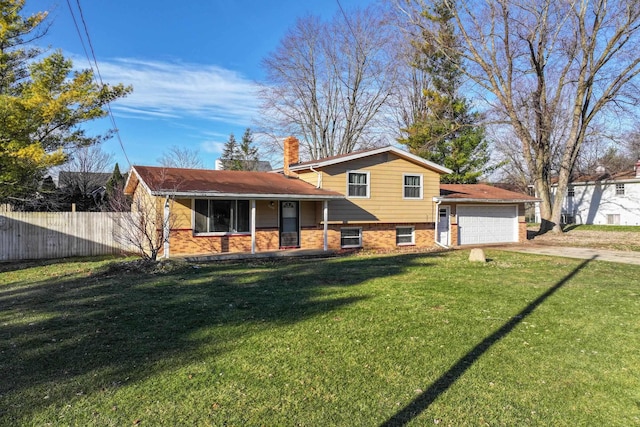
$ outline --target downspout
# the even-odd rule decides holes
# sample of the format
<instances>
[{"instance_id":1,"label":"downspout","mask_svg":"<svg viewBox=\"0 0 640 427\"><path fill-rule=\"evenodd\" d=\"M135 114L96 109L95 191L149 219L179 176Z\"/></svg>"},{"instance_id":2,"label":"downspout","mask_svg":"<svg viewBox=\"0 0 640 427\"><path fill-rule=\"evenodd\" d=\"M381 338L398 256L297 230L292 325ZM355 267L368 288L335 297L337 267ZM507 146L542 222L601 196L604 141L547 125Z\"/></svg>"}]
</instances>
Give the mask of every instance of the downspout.
<instances>
[{"instance_id":1,"label":"downspout","mask_svg":"<svg viewBox=\"0 0 640 427\"><path fill-rule=\"evenodd\" d=\"M321 187L322 189L322 173L314 169L313 166L310 166L310 170L318 175L317 179L317 183L316 188L320 189Z\"/></svg>"},{"instance_id":2,"label":"downspout","mask_svg":"<svg viewBox=\"0 0 640 427\"><path fill-rule=\"evenodd\" d=\"M439 211L439 207L441 203L441 199L436 202L435 209L435 214L437 219L436 222L435 230L434 235L434 242L439 246L443 248L449 249L449 247L439 242L438 236L438 232L440 221Z\"/></svg>"},{"instance_id":3,"label":"downspout","mask_svg":"<svg viewBox=\"0 0 640 427\"><path fill-rule=\"evenodd\" d=\"M167 195L165 199L164 209L163 226L163 258L168 259L169 257L170 243L169 245L170 223L169 225L170 209L169 196Z\"/></svg>"}]
</instances>

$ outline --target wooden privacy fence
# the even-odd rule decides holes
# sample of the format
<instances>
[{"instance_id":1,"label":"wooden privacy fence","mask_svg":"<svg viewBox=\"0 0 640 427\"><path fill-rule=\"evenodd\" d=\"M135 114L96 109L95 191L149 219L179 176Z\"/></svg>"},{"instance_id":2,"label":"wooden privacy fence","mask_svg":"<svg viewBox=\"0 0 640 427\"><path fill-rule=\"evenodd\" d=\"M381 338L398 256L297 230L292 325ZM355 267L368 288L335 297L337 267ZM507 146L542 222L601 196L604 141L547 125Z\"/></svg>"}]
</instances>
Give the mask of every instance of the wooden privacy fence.
<instances>
[{"instance_id":1,"label":"wooden privacy fence","mask_svg":"<svg viewBox=\"0 0 640 427\"><path fill-rule=\"evenodd\" d=\"M123 222L123 216L133 215L128 212L10 212L0 214L0 261L35 259L59 258L77 256L107 255L135 251L135 248L124 246L117 241L118 229L118 222Z\"/></svg>"}]
</instances>

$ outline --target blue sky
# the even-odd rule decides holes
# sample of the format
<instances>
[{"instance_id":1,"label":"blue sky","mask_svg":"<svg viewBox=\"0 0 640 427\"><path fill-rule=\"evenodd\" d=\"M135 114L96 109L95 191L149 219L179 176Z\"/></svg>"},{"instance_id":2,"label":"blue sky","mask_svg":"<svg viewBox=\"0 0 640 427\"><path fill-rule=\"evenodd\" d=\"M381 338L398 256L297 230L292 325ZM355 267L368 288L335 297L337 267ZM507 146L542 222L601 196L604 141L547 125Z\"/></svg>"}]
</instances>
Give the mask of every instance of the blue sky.
<instances>
[{"instance_id":1,"label":"blue sky","mask_svg":"<svg viewBox=\"0 0 640 427\"><path fill-rule=\"evenodd\" d=\"M337 0L182 0L79 0L103 80L112 83L120 82L133 86L133 94L111 105L128 158L132 164L152 165L172 144L199 150L206 167L212 167L231 131L239 138L246 128L252 126L257 113L257 100L254 94L255 84L263 78L264 72L260 64L263 57L273 50L297 18L310 14L329 18L340 12ZM68 2L79 20L77 0L28 0L24 12L48 10L50 27L48 34L39 44L62 50L78 67L87 68L88 63L70 13ZM116 137L101 145L103 150L114 154L122 169L129 168ZM375 0L339 0L345 11L366 6ZM84 126L93 133L109 128L110 122L106 119Z\"/></svg>"}]
</instances>

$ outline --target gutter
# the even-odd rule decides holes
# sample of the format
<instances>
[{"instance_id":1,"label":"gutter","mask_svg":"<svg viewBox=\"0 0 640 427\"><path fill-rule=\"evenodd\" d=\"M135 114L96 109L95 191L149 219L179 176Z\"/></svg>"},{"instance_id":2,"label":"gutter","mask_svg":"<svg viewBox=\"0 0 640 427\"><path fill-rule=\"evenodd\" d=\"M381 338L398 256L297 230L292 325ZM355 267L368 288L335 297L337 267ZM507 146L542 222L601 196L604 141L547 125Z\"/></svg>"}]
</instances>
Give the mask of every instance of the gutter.
<instances>
[{"instance_id":1,"label":"gutter","mask_svg":"<svg viewBox=\"0 0 640 427\"><path fill-rule=\"evenodd\" d=\"M223 198L244 199L248 200L252 199L259 200L271 200L275 199L282 200L310 200L314 201L331 200L336 200L345 199L346 196L337 194L335 195L312 195L290 194L253 194L223 193L201 192L190 192L154 191L149 193L154 196L166 196L192 198L193 197L216 198Z\"/></svg>"},{"instance_id":2,"label":"gutter","mask_svg":"<svg viewBox=\"0 0 640 427\"><path fill-rule=\"evenodd\" d=\"M542 200L538 198L528 199L489 199L467 198L442 198L434 197L434 201L438 203L444 202L451 203L467 203L471 202L476 203L489 203L500 204L523 203L530 203L539 202Z\"/></svg>"}]
</instances>

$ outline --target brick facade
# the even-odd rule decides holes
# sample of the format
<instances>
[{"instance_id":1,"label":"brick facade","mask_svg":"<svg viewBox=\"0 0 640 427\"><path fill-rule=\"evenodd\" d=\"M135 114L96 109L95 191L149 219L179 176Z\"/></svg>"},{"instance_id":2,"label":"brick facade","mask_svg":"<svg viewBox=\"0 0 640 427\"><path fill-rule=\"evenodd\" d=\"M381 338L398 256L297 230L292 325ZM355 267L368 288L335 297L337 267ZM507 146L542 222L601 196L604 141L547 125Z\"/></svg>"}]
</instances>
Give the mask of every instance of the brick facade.
<instances>
[{"instance_id":1,"label":"brick facade","mask_svg":"<svg viewBox=\"0 0 640 427\"><path fill-rule=\"evenodd\" d=\"M434 246L434 223L410 224L399 223L389 224L370 224L344 225L329 225L328 230L328 249L337 250L341 248L341 228L362 228L362 247L369 249L391 249L396 248L396 227L403 226L414 226L415 247L429 247ZM170 232L170 256L222 253L251 252L251 236L247 234L208 236L197 236L189 229L175 229ZM300 248L305 249L323 249L324 243L323 239L324 233L323 227L320 225L316 227L302 227L300 235ZM279 250L279 230L275 229L256 229L256 252Z\"/></svg>"},{"instance_id":2,"label":"brick facade","mask_svg":"<svg viewBox=\"0 0 640 427\"><path fill-rule=\"evenodd\" d=\"M251 236L246 234L207 236L197 236L189 229L181 229L179 230L171 230L170 235L170 255L189 255L219 253L247 252L251 252ZM279 249L279 233L277 229L261 229L256 231L256 251L267 251Z\"/></svg>"},{"instance_id":3,"label":"brick facade","mask_svg":"<svg viewBox=\"0 0 640 427\"><path fill-rule=\"evenodd\" d=\"M527 231L527 223L525 222L519 222L518 227L518 241L521 243L525 242L528 240Z\"/></svg>"}]
</instances>

